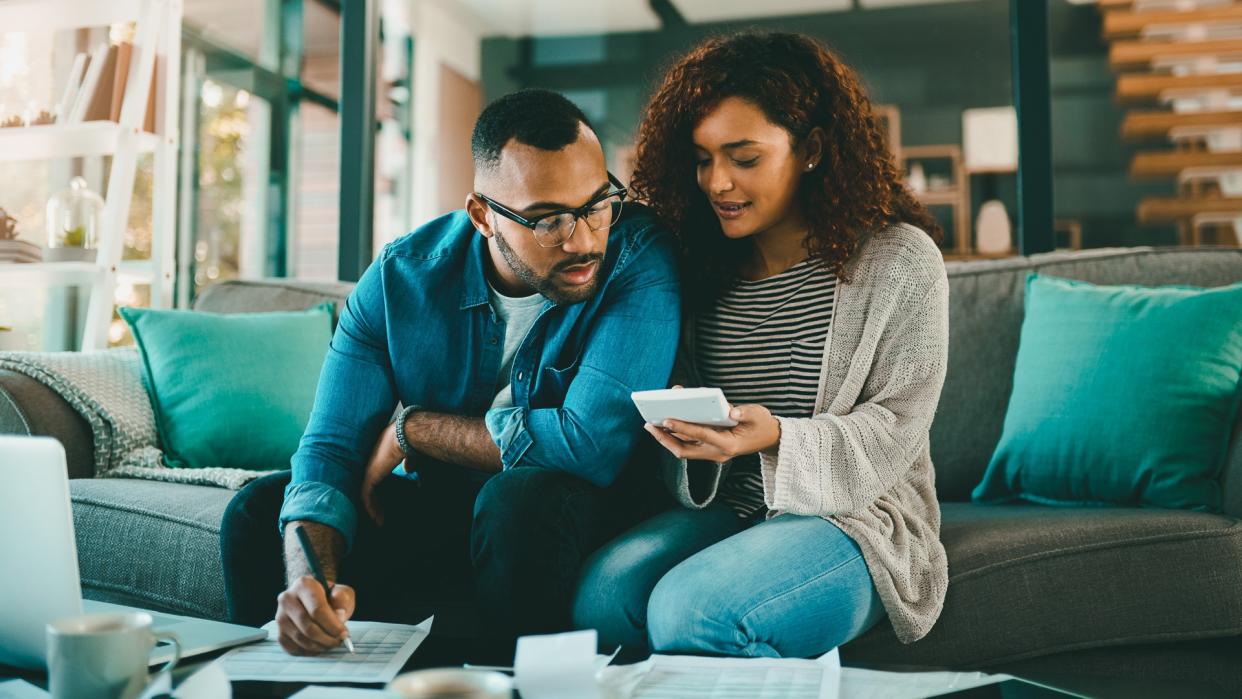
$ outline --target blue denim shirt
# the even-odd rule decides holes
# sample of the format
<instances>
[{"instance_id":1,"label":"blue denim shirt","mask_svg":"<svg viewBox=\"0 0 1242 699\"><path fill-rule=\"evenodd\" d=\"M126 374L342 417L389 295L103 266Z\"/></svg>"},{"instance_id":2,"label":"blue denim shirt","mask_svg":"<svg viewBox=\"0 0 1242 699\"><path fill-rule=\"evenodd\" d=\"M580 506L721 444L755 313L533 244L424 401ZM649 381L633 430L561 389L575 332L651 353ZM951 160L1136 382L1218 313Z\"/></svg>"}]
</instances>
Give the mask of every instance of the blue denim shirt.
<instances>
[{"instance_id":1,"label":"blue denim shirt","mask_svg":"<svg viewBox=\"0 0 1242 699\"><path fill-rule=\"evenodd\" d=\"M562 470L604 487L619 475L642 432L642 419L629 398L632 391L666 387L674 360L680 322L680 299L671 238L648 210L632 204L610 231L597 294L582 303L560 306L548 301L515 355L512 372L513 407L489 409L496 393L505 327L490 305L486 276L487 244L462 210L440 217L386 246L378 259L370 265L347 300L325 360L308 426L292 459L292 476L280 515L280 527L294 520L314 521L339 530L351 548L356 528L362 475L381 430L387 426L398 401L431 411L481 417L500 451L503 468L536 467Z\"/></svg>"}]
</instances>

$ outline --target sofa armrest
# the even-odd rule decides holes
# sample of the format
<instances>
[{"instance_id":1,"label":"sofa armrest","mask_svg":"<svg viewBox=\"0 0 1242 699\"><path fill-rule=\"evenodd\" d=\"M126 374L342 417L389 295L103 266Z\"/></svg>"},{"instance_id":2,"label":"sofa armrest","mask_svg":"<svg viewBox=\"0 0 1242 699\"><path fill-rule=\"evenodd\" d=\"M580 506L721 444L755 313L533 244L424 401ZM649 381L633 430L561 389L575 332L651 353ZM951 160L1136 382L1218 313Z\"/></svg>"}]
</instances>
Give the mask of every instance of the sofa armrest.
<instances>
[{"instance_id":1,"label":"sofa armrest","mask_svg":"<svg viewBox=\"0 0 1242 699\"><path fill-rule=\"evenodd\" d=\"M92 478L95 471L94 449L92 432L86 420L56 393L35 379L12 371L0 370L0 433L47 436L55 438L61 442L66 452L69 478Z\"/></svg>"}]
</instances>

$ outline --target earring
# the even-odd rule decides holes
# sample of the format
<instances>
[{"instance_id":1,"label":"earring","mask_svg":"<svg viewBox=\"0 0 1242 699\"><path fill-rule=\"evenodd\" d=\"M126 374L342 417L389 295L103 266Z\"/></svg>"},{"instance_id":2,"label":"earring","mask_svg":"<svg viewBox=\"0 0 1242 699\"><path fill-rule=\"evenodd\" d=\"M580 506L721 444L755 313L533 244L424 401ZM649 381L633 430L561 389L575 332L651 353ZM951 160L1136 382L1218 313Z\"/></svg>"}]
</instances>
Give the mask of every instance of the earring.
<instances>
[{"instance_id":1,"label":"earring","mask_svg":"<svg viewBox=\"0 0 1242 699\"><path fill-rule=\"evenodd\" d=\"M817 164L818 163L811 162L813 163L808 163L805 170L809 171L813 170Z\"/></svg>"}]
</instances>

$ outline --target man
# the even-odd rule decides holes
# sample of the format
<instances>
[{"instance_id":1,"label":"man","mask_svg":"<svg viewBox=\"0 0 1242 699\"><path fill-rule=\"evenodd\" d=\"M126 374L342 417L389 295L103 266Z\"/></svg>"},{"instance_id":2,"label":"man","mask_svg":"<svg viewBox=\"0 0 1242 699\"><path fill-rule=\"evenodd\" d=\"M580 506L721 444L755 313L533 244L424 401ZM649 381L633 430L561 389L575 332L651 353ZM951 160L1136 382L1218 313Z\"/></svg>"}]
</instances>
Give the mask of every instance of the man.
<instances>
[{"instance_id":1,"label":"man","mask_svg":"<svg viewBox=\"0 0 1242 699\"><path fill-rule=\"evenodd\" d=\"M233 621L256 624L276 616L282 648L293 654L316 654L340 644L348 617L417 622L473 585L483 631L502 636L568 629L570 603L581 562L593 549L647 513L639 500L621 495L619 476L643 430L629 393L665 386L673 364L679 325L679 296L671 242L648 211L624 201L625 190L606 170L601 144L581 110L557 93L525 89L488 105L471 137L476 179L464 210L441 217L387 246L346 301L320 378L314 409L288 473L262 478L241 491L227 510L221 532L226 591ZM330 599L314 579L293 528L304 528L332 590ZM391 473L403 459L408 476Z\"/></svg>"}]
</instances>

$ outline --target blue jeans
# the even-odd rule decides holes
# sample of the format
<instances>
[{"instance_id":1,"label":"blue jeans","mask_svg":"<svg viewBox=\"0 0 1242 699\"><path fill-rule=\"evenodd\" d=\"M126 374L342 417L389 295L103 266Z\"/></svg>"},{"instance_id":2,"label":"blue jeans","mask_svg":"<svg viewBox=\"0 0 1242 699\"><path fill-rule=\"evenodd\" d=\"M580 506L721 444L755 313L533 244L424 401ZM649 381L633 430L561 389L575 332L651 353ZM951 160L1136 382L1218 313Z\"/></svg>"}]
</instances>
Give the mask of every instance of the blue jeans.
<instances>
[{"instance_id":1,"label":"blue jeans","mask_svg":"<svg viewBox=\"0 0 1242 699\"><path fill-rule=\"evenodd\" d=\"M857 544L832 523L820 518L785 514L750 526L721 504L702 510L673 509L647 520L597 551L584 567L573 609L575 627L598 629L602 648L620 645L633 651L754 657L808 657L821 654L856 637L878 622L885 613Z\"/></svg>"}]
</instances>

